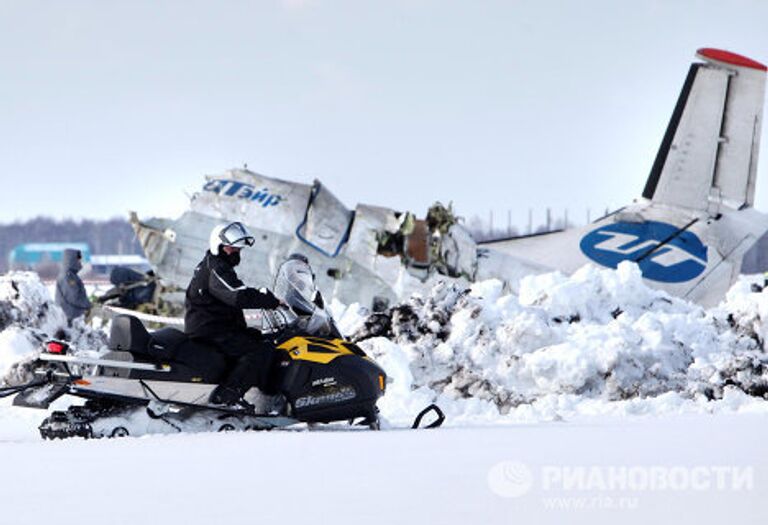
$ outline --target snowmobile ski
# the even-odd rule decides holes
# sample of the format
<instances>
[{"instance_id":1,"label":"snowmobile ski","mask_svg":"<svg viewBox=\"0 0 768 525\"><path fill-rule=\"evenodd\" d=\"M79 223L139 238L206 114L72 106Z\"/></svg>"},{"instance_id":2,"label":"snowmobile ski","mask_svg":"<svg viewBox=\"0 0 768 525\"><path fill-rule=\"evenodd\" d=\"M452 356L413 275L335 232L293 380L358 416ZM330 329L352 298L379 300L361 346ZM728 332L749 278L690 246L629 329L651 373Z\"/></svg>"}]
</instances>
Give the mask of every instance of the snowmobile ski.
<instances>
[{"instance_id":1,"label":"snowmobile ski","mask_svg":"<svg viewBox=\"0 0 768 525\"><path fill-rule=\"evenodd\" d=\"M416 417L411 427L413 429L420 429L418 428L430 429L439 428L445 420L445 415L438 405L432 403L421 411ZM435 420L422 427L421 425L424 418L432 412L436 417Z\"/></svg>"}]
</instances>

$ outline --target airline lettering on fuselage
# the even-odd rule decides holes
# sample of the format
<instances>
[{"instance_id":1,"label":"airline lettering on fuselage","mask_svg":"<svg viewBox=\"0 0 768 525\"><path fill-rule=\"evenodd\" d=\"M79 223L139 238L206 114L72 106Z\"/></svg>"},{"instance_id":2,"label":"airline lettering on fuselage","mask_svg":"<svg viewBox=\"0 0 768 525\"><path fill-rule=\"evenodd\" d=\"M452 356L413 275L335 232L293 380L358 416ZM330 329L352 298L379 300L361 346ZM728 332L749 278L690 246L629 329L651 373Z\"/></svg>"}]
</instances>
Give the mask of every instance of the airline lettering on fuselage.
<instances>
[{"instance_id":1,"label":"airline lettering on fuselage","mask_svg":"<svg viewBox=\"0 0 768 525\"><path fill-rule=\"evenodd\" d=\"M672 283L685 282L694 279L703 273L707 265L707 249L698 236L689 231L680 232L678 228L669 224L653 221L639 223L620 222L603 226L594 230L581 239L580 250L590 259L603 266L615 268L623 261L634 261L638 263L644 278L656 281Z\"/></svg>"},{"instance_id":2,"label":"airline lettering on fuselage","mask_svg":"<svg viewBox=\"0 0 768 525\"><path fill-rule=\"evenodd\" d=\"M276 206L283 200L282 196L271 192L267 187L256 191L256 187L250 184L234 180L224 179L214 179L209 181L204 185L203 190L224 196L242 199L256 203L260 203L264 207Z\"/></svg>"}]
</instances>

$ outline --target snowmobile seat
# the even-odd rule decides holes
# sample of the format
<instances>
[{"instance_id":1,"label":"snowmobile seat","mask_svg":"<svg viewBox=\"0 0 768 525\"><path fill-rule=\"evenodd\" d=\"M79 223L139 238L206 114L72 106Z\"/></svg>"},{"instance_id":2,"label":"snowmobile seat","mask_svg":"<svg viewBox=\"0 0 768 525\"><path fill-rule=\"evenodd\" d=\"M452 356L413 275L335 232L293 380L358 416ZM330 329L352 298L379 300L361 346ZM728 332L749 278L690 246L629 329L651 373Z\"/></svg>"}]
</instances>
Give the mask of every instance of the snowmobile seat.
<instances>
[{"instance_id":1,"label":"snowmobile seat","mask_svg":"<svg viewBox=\"0 0 768 525\"><path fill-rule=\"evenodd\" d=\"M150 335L140 320L135 317L127 315L119 315L113 318L108 346L110 350L119 351L127 351L133 354L148 355L148 351L150 340Z\"/></svg>"},{"instance_id":2,"label":"snowmobile seat","mask_svg":"<svg viewBox=\"0 0 768 525\"><path fill-rule=\"evenodd\" d=\"M214 349L196 340L189 339L180 331L169 328L151 334L148 355L134 355L135 361L140 361L167 364L171 367L171 373L161 373L150 371L132 371L130 377L136 379L152 379L170 381L187 381L209 383L219 383L227 368L226 358Z\"/></svg>"},{"instance_id":3,"label":"snowmobile seat","mask_svg":"<svg viewBox=\"0 0 768 525\"><path fill-rule=\"evenodd\" d=\"M128 315L118 315L113 320L109 343L110 350L131 352L135 361L171 364L172 373L165 373L149 371L133 371L129 377L136 379L152 379L176 381L199 381L209 383L217 383L227 367L226 359L215 348L211 348L199 341L189 339L185 333L173 328L166 328L149 333L139 319Z\"/></svg>"},{"instance_id":4,"label":"snowmobile seat","mask_svg":"<svg viewBox=\"0 0 768 525\"><path fill-rule=\"evenodd\" d=\"M185 333L173 328L163 328L150 334L149 353L152 357L163 360L174 359L181 345L189 340Z\"/></svg>"}]
</instances>

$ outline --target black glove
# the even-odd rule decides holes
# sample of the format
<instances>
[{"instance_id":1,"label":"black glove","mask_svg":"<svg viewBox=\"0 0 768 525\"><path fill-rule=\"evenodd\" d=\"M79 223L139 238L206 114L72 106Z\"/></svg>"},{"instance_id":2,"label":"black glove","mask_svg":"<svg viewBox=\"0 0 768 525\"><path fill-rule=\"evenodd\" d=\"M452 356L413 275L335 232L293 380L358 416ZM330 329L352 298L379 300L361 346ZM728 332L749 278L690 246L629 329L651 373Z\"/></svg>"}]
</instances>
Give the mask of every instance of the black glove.
<instances>
[{"instance_id":1,"label":"black glove","mask_svg":"<svg viewBox=\"0 0 768 525\"><path fill-rule=\"evenodd\" d=\"M277 308L283 304L281 300L276 297L271 291L267 289L262 295L263 308L272 310Z\"/></svg>"}]
</instances>

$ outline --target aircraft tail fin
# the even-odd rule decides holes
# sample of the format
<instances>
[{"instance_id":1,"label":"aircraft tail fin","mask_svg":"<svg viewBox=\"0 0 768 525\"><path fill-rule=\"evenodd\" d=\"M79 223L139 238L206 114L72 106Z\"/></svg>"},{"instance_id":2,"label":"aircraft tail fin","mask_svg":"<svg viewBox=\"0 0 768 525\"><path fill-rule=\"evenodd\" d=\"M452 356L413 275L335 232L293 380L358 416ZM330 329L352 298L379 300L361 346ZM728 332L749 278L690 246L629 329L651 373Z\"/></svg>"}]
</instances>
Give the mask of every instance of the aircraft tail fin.
<instances>
[{"instance_id":1,"label":"aircraft tail fin","mask_svg":"<svg viewBox=\"0 0 768 525\"><path fill-rule=\"evenodd\" d=\"M744 56L705 47L696 53L705 62L692 64L645 187L643 197L662 204L718 214L722 208L739 209L753 206L767 67Z\"/></svg>"}]
</instances>

